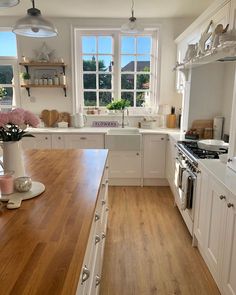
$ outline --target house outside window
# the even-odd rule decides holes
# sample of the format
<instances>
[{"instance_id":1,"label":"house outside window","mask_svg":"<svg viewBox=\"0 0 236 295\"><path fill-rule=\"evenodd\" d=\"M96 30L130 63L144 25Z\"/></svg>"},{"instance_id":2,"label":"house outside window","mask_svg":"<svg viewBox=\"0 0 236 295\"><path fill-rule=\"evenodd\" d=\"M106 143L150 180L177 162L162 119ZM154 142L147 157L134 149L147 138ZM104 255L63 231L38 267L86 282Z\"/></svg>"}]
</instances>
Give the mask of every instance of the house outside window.
<instances>
[{"instance_id":1,"label":"house outside window","mask_svg":"<svg viewBox=\"0 0 236 295\"><path fill-rule=\"evenodd\" d=\"M18 93L19 89L15 86L18 86L17 67L17 48L16 37L14 33L12 33L10 29L6 29L2 28L0 31L0 44L3 44L0 48L0 88L4 88L6 93L0 100L0 106L1 110L11 110L16 104L16 91Z\"/></svg>"},{"instance_id":2,"label":"house outside window","mask_svg":"<svg viewBox=\"0 0 236 295\"><path fill-rule=\"evenodd\" d=\"M74 85L75 93L75 111L78 111L80 105L85 107L97 107L102 108L106 106L112 99L121 98L127 99L133 109L142 109L142 107L158 106L159 90L159 78L158 71L159 67L158 42L157 38L158 34L158 30L148 31L142 34L132 35L127 35L123 34L118 31L98 31L75 29L74 34L74 55L75 61L74 65L75 81Z\"/></svg>"}]
</instances>

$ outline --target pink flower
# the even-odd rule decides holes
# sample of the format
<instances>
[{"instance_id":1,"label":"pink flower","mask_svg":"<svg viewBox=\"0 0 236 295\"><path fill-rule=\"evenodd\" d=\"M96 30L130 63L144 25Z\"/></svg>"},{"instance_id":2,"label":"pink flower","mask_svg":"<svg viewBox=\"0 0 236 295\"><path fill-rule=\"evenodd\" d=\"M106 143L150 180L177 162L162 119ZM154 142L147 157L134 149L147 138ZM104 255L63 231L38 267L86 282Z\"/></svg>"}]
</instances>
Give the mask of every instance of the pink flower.
<instances>
[{"instance_id":1,"label":"pink flower","mask_svg":"<svg viewBox=\"0 0 236 295\"><path fill-rule=\"evenodd\" d=\"M0 112L0 127L4 127L9 121L9 118L8 113L6 113Z\"/></svg>"},{"instance_id":2,"label":"pink flower","mask_svg":"<svg viewBox=\"0 0 236 295\"><path fill-rule=\"evenodd\" d=\"M15 109L8 114L8 119L9 119L8 123L11 123L15 125L20 125L24 123L24 110L20 108L16 108L18 109Z\"/></svg>"},{"instance_id":3,"label":"pink flower","mask_svg":"<svg viewBox=\"0 0 236 295\"><path fill-rule=\"evenodd\" d=\"M24 111L24 123L30 125L28 126L37 127L37 125L38 125L40 121L39 120L32 112L28 111Z\"/></svg>"}]
</instances>

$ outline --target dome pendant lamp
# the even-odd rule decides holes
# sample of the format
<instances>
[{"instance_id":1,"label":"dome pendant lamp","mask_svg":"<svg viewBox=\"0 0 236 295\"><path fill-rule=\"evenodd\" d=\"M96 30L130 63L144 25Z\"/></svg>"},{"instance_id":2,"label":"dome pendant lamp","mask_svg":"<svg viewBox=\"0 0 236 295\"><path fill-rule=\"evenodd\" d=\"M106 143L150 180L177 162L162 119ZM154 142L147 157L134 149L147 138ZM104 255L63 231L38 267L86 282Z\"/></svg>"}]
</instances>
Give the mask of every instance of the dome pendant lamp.
<instances>
[{"instance_id":1,"label":"dome pendant lamp","mask_svg":"<svg viewBox=\"0 0 236 295\"><path fill-rule=\"evenodd\" d=\"M135 16L134 18L134 0L132 0L131 13L131 17L129 18L129 22L122 25L121 28L121 32L125 33L129 33L134 34L140 33L144 30L143 28L138 22L136 18Z\"/></svg>"},{"instance_id":2,"label":"dome pendant lamp","mask_svg":"<svg viewBox=\"0 0 236 295\"><path fill-rule=\"evenodd\" d=\"M0 0L0 8L6 8L15 6L19 4L19 0Z\"/></svg>"},{"instance_id":3,"label":"dome pendant lamp","mask_svg":"<svg viewBox=\"0 0 236 295\"><path fill-rule=\"evenodd\" d=\"M13 31L15 34L30 37L34 37L38 38L45 37L52 37L57 36L58 33L57 30L53 24L42 17L41 12L39 9L35 8L35 2L36 1L32 0L32 5L33 7L27 10L27 15L17 21L13 28Z\"/></svg>"}]
</instances>

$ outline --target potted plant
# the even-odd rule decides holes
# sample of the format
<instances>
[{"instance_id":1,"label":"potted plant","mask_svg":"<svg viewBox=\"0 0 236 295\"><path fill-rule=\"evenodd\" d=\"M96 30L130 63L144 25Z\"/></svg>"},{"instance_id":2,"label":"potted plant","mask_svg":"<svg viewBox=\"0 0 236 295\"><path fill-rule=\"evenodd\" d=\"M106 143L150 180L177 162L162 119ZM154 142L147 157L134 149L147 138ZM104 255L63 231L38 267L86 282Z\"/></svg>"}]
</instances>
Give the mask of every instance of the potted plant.
<instances>
[{"instance_id":1,"label":"potted plant","mask_svg":"<svg viewBox=\"0 0 236 295\"><path fill-rule=\"evenodd\" d=\"M116 113L117 111L124 110L125 108L130 106L130 102L128 100L124 99L115 99L105 107L110 111L114 111Z\"/></svg>"},{"instance_id":2,"label":"potted plant","mask_svg":"<svg viewBox=\"0 0 236 295\"><path fill-rule=\"evenodd\" d=\"M30 84L30 78L31 78L29 73L27 72L23 72L22 75L23 83L26 85Z\"/></svg>"},{"instance_id":3,"label":"potted plant","mask_svg":"<svg viewBox=\"0 0 236 295\"><path fill-rule=\"evenodd\" d=\"M7 91L4 87L0 87L0 100L6 96L7 95Z\"/></svg>"}]
</instances>

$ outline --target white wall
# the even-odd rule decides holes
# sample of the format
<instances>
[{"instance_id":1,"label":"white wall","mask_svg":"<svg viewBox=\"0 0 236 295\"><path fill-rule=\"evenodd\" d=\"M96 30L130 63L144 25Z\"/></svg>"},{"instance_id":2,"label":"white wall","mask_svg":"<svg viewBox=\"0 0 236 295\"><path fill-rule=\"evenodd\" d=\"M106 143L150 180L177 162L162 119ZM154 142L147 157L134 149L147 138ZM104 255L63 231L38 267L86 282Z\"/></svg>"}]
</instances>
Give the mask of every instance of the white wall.
<instances>
[{"instance_id":1,"label":"white wall","mask_svg":"<svg viewBox=\"0 0 236 295\"><path fill-rule=\"evenodd\" d=\"M57 26L59 34L56 38L38 39L23 37L17 37L18 45L18 51L19 61L21 60L21 56L34 57L34 50L39 49L44 40L50 49L56 49L57 57L62 57L67 65L66 73L68 84L68 91L67 98L64 97L63 89L45 89L41 88L37 89L31 89L31 97L29 98L25 90L26 89L21 89L21 94L20 101L23 108L29 109L38 114L44 109L55 109L62 111L73 112L72 95L72 61L71 54L72 50L71 45L72 27L75 26L83 28L119 28L121 24L127 20L125 19L98 19L57 18L50 20ZM160 94L160 104L167 104L174 105L177 107L181 106L181 96L175 92L175 74L172 70L176 60L176 46L173 40L191 23L192 19L186 18L188 19L143 19L142 23L149 27L160 27L161 57L161 71ZM17 18L15 17L1 17L0 22L0 27L8 27L12 26ZM24 69L19 67L19 71L24 71Z\"/></svg>"}]
</instances>

